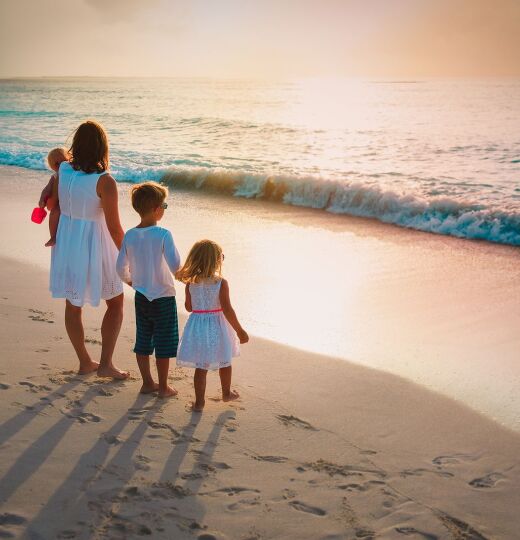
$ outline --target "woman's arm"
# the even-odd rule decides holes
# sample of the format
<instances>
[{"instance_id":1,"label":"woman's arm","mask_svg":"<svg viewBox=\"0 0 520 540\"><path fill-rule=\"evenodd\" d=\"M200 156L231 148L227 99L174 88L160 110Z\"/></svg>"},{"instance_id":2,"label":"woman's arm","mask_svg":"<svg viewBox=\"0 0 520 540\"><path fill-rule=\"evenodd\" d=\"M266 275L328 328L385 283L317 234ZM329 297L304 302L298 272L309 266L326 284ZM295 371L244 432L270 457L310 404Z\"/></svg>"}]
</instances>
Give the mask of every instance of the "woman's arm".
<instances>
[{"instance_id":1,"label":"woman's arm","mask_svg":"<svg viewBox=\"0 0 520 540\"><path fill-rule=\"evenodd\" d=\"M118 207L118 192L116 183L113 177L109 174L105 174L99 178L97 185L97 193L101 200L101 204L103 209L108 230L118 250L120 251L124 235L124 232L121 226Z\"/></svg>"},{"instance_id":2,"label":"woman's arm","mask_svg":"<svg viewBox=\"0 0 520 540\"><path fill-rule=\"evenodd\" d=\"M189 284L186 284L185 291L185 307L188 312L192 312L192 308L191 295L189 288Z\"/></svg>"},{"instance_id":3,"label":"woman's arm","mask_svg":"<svg viewBox=\"0 0 520 540\"><path fill-rule=\"evenodd\" d=\"M230 324L236 332L239 338L241 344L247 343L249 341L249 337L246 331L242 328L240 324L233 308L231 304L229 292L229 286L227 281L223 279L220 287L219 296L220 302L224 315Z\"/></svg>"}]
</instances>

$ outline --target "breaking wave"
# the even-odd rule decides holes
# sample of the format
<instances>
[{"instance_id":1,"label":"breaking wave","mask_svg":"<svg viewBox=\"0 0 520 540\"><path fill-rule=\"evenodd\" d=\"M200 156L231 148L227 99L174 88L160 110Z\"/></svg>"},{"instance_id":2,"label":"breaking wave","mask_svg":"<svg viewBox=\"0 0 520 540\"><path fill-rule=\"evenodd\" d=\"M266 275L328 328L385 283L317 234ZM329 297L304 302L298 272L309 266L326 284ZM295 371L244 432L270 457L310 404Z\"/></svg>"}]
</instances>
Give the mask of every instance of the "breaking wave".
<instances>
[{"instance_id":1,"label":"breaking wave","mask_svg":"<svg viewBox=\"0 0 520 540\"><path fill-rule=\"evenodd\" d=\"M251 174L246 172L200 166L188 160L179 160L174 167L146 166L118 167L116 163L112 170L115 177L122 181L138 182L148 180L161 181L175 189L206 191L230 196L265 200L298 206L320 209L328 212L376 219L383 222L417 230L471 239L478 239L513 245L520 245L520 211L513 209L500 209L481 204L463 201L446 196L426 197L409 193L401 193L358 181L328 181L321 178L284 175ZM19 153L0 151L0 164L40 170L44 168L44 154L38 151Z\"/></svg>"}]
</instances>

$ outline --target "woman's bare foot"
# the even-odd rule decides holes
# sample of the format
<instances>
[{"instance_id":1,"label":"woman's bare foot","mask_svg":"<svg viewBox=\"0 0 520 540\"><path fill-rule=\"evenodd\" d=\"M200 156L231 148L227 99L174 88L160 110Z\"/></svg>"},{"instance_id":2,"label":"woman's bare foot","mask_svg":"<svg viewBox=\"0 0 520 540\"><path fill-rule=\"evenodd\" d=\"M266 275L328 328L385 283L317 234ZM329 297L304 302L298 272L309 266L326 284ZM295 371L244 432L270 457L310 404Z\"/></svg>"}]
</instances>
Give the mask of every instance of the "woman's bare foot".
<instances>
[{"instance_id":1,"label":"woman's bare foot","mask_svg":"<svg viewBox=\"0 0 520 540\"><path fill-rule=\"evenodd\" d=\"M91 361L88 363L80 364L80 369L79 367L78 373L79 375L83 375L91 373L98 370L99 365L97 362Z\"/></svg>"},{"instance_id":2,"label":"woman's bare foot","mask_svg":"<svg viewBox=\"0 0 520 540\"><path fill-rule=\"evenodd\" d=\"M101 365L97 370L97 376L102 377L112 378L118 380L124 380L129 377L129 373L121 370L110 364L109 366L105 366L101 367Z\"/></svg>"},{"instance_id":3,"label":"woman's bare foot","mask_svg":"<svg viewBox=\"0 0 520 540\"><path fill-rule=\"evenodd\" d=\"M238 399L239 399L240 396L239 393L234 390L231 390L228 395L223 394L222 399L225 402L232 401Z\"/></svg>"},{"instance_id":4,"label":"woman's bare foot","mask_svg":"<svg viewBox=\"0 0 520 540\"><path fill-rule=\"evenodd\" d=\"M151 385L147 385L143 384L140 390L141 395L142 394L148 394L156 392L159 390L159 385L158 383L154 383Z\"/></svg>"},{"instance_id":5,"label":"woman's bare foot","mask_svg":"<svg viewBox=\"0 0 520 540\"><path fill-rule=\"evenodd\" d=\"M191 404L191 410L194 412L202 412L204 408L205 404L205 401L201 402L203 403L193 402Z\"/></svg>"},{"instance_id":6,"label":"woman's bare foot","mask_svg":"<svg viewBox=\"0 0 520 540\"><path fill-rule=\"evenodd\" d=\"M51 238L45 243L45 247L51 247L55 245L56 244L56 240L55 238Z\"/></svg>"},{"instance_id":7,"label":"woman's bare foot","mask_svg":"<svg viewBox=\"0 0 520 540\"><path fill-rule=\"evenodd\" d=\"M178 393L178 391L172 387L171 386L167 386L166 390L159 390L159 394L158 394L160 398L168 398L176 396Z\"/></svg>"}]
</instances>

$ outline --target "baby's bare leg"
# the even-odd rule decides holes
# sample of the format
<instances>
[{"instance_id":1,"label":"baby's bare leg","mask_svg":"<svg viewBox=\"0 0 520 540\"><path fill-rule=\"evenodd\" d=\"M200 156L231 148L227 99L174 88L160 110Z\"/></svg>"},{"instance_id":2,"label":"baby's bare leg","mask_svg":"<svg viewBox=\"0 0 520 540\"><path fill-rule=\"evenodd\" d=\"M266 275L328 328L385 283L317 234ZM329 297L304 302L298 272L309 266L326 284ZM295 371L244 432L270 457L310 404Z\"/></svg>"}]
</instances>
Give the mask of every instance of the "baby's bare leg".
<instances>
[{"instance_id":1,"label":"baby's bare leg","mask_svg":"<svg viewBox=\"0 0 520 540\"><path fill-rule=\"evenodd\" d=\"M169 358L156 358L156 363L159 381L159 396L163 398L173 397L178 393L176 389L168 385L169 363Z\"/></svg>"},{"instance_id":2,"label":"baby's bare leg","mask_svg":"<svg viewBox=\"0 0 520 540\"><path fill-rule=\"evenodd\" d=\"M219 371L222 389L222 398L225 402L237 399L240 397L237 391L231 390L232 367L229 366L224 368L220 368Z\"/></svg>"},{"instance_id":3,"label":"baby's bare leg","mask_svg":"<svg viewBox=\"0 0 520 540\"><path fill-rule=\"evenodd\" d=\"M60 212L59 208L54 208L50 210L49 219L49 225L50 239L46 242L45 246L50 247L54 246L56 242L56 237L58 226L60 216Z\"/></svg>"},{"instance_id":4,"label":"baby's bare leg","mask_svg":"<svg viewBox=\"0 0 520 540\"><path fill-rule=\"evenodd\" d=\"M194 375L194 385L196 400L192 405L192 410L200 413L203 409L205 404L205 394L206 384L207 370L196 368Z\"/></svg>"},{"instance_id":5,"label":"baby's bare leg","mask_svg":"<svg viewBox=\"0 0 520 540\"><path fill-rule=\"evenodd\" d=\"M139 393L148 394L156 391L159 389L159 385L154 382L150 369L150 357L147 355L136 354L137 363L143 380L142 386Z\"/></svg>"}]
</instances>

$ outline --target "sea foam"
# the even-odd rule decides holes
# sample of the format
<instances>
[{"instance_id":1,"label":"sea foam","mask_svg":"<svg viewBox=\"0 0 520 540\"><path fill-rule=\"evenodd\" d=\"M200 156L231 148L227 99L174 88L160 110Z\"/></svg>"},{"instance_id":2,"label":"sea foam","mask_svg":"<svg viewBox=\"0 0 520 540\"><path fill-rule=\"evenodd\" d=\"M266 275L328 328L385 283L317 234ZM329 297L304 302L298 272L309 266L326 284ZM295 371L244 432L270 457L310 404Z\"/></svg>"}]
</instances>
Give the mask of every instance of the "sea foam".
<instances>
[{"instance_id":1,"label":"sea foam","mask_svg":"<svg viewBox=\"0 0 520 540\"><path fill-rule=\"evenodd\" d=\"M190 160L178 160L176 166L167 168L159 166L120 166L115 162L112 172L119 181L138 182L153 180L161 181L175 189L213 192L230 196L271 201L289 205L320 209L331 213L370 218L407 228L470 239L478 239L513 245L520 245L520 212L514 209L498 209L469 200L462 201L438 192L437 196L427 198L414 194L386 189L377 185L354 181L329 181L320 177L288 175L274 175L251 173L245 171L196 166ZM0 151L0 164L39 170L45 170L45 154L37 151Z\"/></svg>"}]
</instances>

